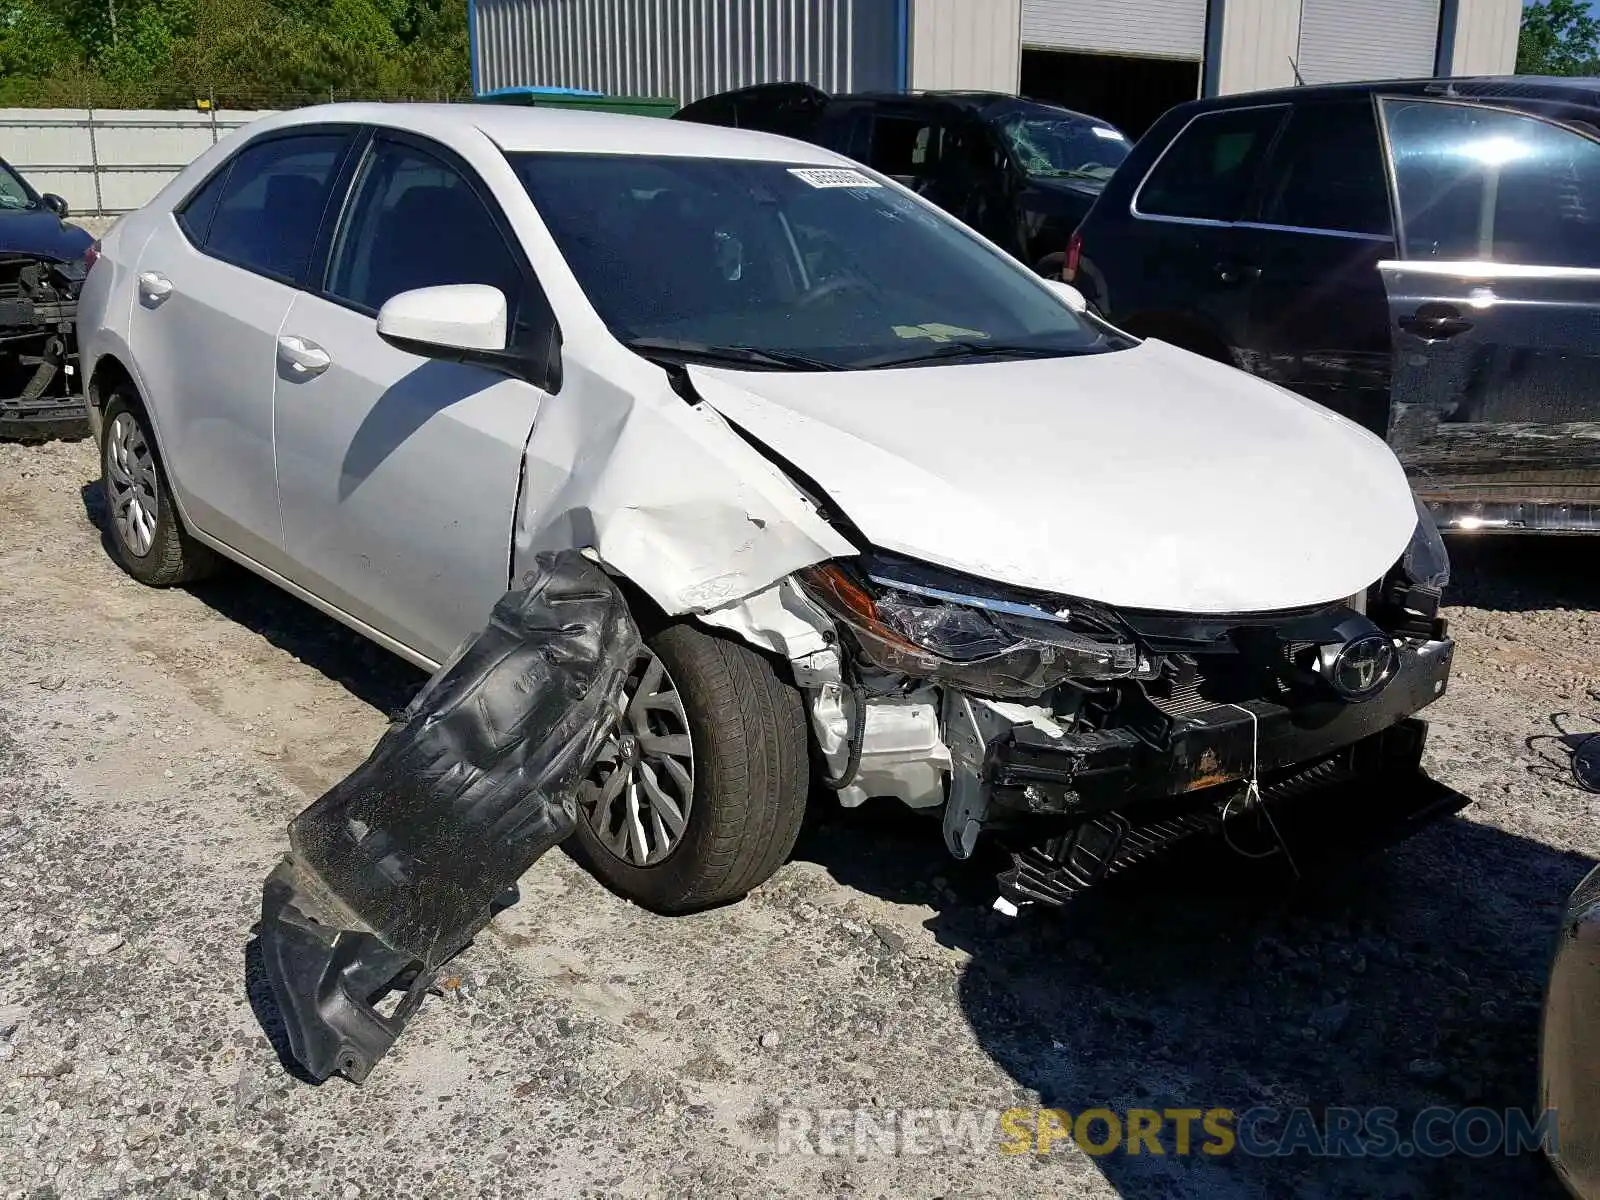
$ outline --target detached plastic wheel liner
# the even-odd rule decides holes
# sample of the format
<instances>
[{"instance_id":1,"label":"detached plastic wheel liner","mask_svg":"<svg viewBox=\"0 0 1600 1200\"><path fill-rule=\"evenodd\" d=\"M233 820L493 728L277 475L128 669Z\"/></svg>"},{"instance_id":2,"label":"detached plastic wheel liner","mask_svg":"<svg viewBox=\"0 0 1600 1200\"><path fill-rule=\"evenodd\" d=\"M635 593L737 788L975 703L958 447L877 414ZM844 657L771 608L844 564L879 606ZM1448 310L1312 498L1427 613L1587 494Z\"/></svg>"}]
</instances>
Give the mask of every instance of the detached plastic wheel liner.
<instances>
[{"instance_id":1,"label":"detached plastic wheel liner","mask_svg":"<svg viewBox=\"0 0 1600 1200\"><path fill-rule=\"evenodd\" d=\"M497 602L488 626L437 673L360 767L297 816L289 826L291 850L270 874L264 886L260 939L266 971L295 1059L319 1081L337 1072L359 1082L394 1042L440 968L487 924L494 904L539 857L573 832L577 818L576 791L617 719L627 673L639 650L639 635L620 593L599 567L571 551L540 556L524 584ZM405 993L387 1016L376 1005L395 989Z\"/></svg>"}]
</instances>

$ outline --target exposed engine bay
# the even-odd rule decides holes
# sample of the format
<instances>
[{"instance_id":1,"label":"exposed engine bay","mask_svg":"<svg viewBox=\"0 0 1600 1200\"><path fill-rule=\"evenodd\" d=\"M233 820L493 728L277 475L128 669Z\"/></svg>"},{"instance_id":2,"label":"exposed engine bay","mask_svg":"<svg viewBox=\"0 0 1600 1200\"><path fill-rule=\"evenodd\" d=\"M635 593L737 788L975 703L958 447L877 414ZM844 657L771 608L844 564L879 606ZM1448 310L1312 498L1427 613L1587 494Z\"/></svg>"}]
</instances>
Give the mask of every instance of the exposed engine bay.
<instances>
[{"instance_id":1,"label":"exposed engine bay","mask_svg":"<svg viewBox=\"0 0 1600 1200\"><path fill-rule=\"evenodd\" d=\"M1390 572L1360 595L1309 609L1228 616L1152 613L1036 595L885 554L834 560L796 573L787 610L803 597L832 629L829 647L794 659L795 682L809 694L815 737L843 805L889 795L916 809L942 810L944 840L954 857L969 858L981 835L999 838L1013 864L1000 878L1001 905L1064 902L1087 887L1192 835L1260 827L1272 843L1282 839L1273 815L1305 798L1317 809L1342 813L1352 842L1396 837L1462 806L1463 798L1428 779L1419 765L1427 726L1413 715L1445 692L1454 648L1438 610L1449 561L1431 521L1420 521L1412 546Z\"/></svg>"},{"instance_id":2,"label":"exposed engine bay","mask_svg":"<svg viewBox=\"0 0 1600 1200\"><path fill-rule=\"evenodd\" d=\"M85 435L88 427L78 363L76 328L78 296L87 270L82 260L55 261L32 255L0 255L0 439L29 441Z\"/></svg>"}]
</instances>

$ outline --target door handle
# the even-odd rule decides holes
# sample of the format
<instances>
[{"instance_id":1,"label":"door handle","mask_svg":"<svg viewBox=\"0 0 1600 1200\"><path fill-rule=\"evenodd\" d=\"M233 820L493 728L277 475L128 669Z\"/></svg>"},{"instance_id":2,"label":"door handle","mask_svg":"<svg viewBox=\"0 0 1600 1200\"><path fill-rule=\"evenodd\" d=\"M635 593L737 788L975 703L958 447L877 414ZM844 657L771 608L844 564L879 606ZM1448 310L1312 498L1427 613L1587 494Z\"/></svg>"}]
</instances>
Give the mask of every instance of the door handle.
<instances>
[{"instance_id":1,"label":"door handle","mask_svg":"<svg viewBox=\"0 0 1600 1200\"><path fill-rule=\"evenodd\" d=\"M1229 262L1222 262L1215 265L1216 276L1223 285L1235 285L1241 283L1254 281L1260 277L1262 270L1258 267Z\"/></svg>"},{"instance_id":2,"label":"door handle","mask_svg":"<svg viewBox=\"0 0 1600 1200\"><path fill-rule=\"evenodd\" d=\"M1399 320L1399 327L1406 332L1430 341L1449 339L1472 328L1472 322L1462 317L1458 308L1448 304L1428 303L1420 306L1414 313Z\"/></svg>"},{"instance_id":3,"label":"door handle","mask_svg":"<svg viewBox=\"0 0 1600 1200\"><path fill-rule=\"evenodd\" d=\"M277 343L279 360L289 367L292 375L303 378L318 375L328 369L332 362L331 356L321 347L306 339L290 335L278 337Z\"/></svg>"},{"instance_id":4,"label":"door handle","mask_svg":"<svg viewBox=\"0 0 1600 1200\"><path fill-rule=\"evenodd\" d=\"M138 274L138 283L140 292L148 299L158 302L164 300L172 293L174 286L170 279L154 271L148 271Z\"/></svg>"}]
</instances>

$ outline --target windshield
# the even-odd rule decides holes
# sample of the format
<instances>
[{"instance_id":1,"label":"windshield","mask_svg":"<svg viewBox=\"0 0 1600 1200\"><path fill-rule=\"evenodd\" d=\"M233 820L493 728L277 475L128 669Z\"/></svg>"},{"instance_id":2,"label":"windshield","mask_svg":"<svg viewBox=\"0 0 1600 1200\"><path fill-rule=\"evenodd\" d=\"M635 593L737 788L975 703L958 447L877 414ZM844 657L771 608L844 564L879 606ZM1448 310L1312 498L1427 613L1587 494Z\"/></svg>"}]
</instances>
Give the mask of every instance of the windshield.
<instances>
[{"instance_id":1,"label":"windshield","mask_svg":"<svg viewBox=\"0 0 1600 1200\"><path fill-rule=\"evenodd\" d=\"M1074 314L1024 269L927 206L855 170L688 158L543 153L512 155L512 162L585 293L615 336L645 354L671 354L769 369L860 369L957 358L1058 356L1121 348L1131 343L1107 327Z\"/></svg>"},{"instance_id":2,"label":"windshield","mask_svg":"<svg viewBox=\"0 0 1600 1200\"><path fill-rule=\"evenodd\" d=\"M1104 184L1130 152L1132 146L1120 131L1110 126L1071 116L1014 115L998 123L1001 136L1025 172L1031 176L1075 178Z\"/></svg>"},{"instance_id":3,"label":"windshield","mask_svg":"<svg viewBox=\"0 0 1600 1200\"><path fill-rule=\"evenodd\" d=\"M0 210L28 209L34 206L34 202L26 186L18 176L4 163L0 161Z\"/></svg>"}]
</instances>

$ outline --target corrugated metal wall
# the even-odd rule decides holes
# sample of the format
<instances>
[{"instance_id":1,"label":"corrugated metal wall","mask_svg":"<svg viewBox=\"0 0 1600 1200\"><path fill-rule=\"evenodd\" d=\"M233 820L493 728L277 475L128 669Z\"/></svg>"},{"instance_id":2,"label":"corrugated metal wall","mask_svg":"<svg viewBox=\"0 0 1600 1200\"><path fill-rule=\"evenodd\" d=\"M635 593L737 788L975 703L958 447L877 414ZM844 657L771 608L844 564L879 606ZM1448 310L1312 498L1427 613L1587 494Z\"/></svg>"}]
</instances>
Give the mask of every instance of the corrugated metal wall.
<instances>
[{"instance_id":1,"label":"corrugated metal wall","mask_svg":"<svg viewBox=\"0 0 1600 1200\"><path fill-rule=\"evenodd\" d=\"M1522 9L1521 0L1454 0L1453 6L1447 3L1446 29L1441 54L1440 71L1454 75L1491 75L1513 73L1515 66Z\"/></svg>"},{"instance_id":2,"label":"corrugated metal wall","mask_svg":"<svg viewBox=\"0 0 1600 1200\"><path fill-rule=\"evenodd\" d=\"M1016 91L1020 76L1021 0L912 0L910 48L910 87L914 90L956 89Z\"/></svg>"},{"instance_id":3,"label":"corrugated metal wall","mask_svg":"<svg viewBox=\"0 0 1600 1200\"><path fill-rule=\"evenodd\" d=\"M1207 0L1023 0L1022 41L1030 47L1073 50L1094 53L1114 53L1200 59L1204 52Z\"/></svg>"},{"instance_id":4,"label":"corrugated metal wall","mask_svg":"<svg viewBox=\"0 0 1600 1200\"><path fill-rule=\"evenodd\" d=\"M473 17L477 67L475 85L479 92L518 86L576 87L616 94L668 96L685 103L712 93L764 82L804 80L831 92L898 86L904 54L899 4L894 0L474 0Z\"/></svg>"},{"instance_id":5,"label":"corrugated metal wall","mask_svg":"<svg viewBox=\"0 0 1600 1200\"><path fill-rule=\"evenodd\" d=\"M1298 69L1307 84L1361 80L1433 76L1439 40L1440 0L1302 0Z\"/></svg>"}]
</instances>

